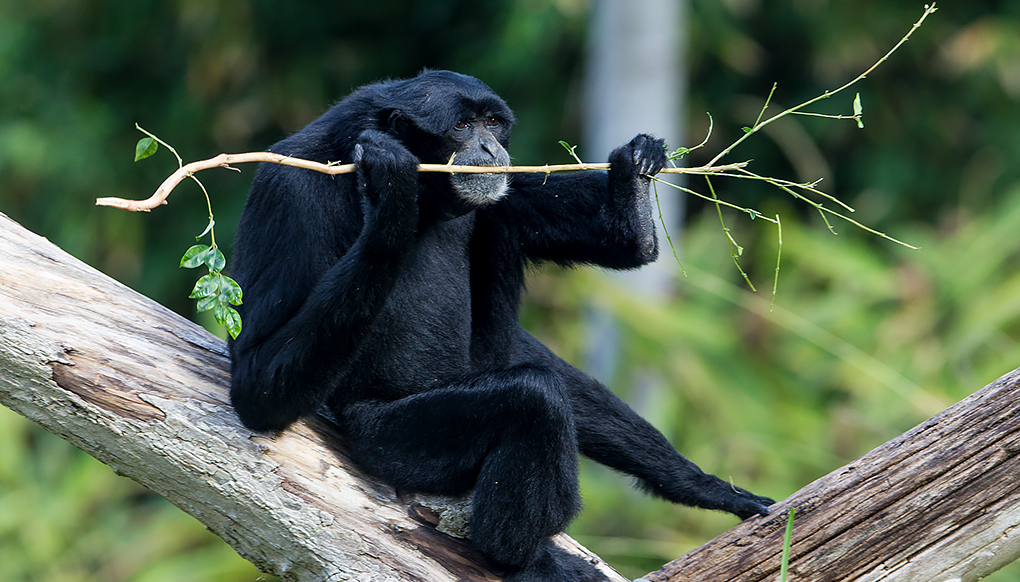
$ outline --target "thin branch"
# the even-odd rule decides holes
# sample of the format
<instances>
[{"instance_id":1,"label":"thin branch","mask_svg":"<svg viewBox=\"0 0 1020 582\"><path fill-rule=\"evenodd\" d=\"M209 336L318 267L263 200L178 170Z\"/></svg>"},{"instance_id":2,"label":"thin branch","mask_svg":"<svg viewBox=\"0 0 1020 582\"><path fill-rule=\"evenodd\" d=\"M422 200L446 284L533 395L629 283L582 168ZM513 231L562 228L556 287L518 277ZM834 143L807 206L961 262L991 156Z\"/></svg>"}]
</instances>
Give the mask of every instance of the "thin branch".
<instances>
[{"instance_id":1,"label":"thin branch","mask_svg":"<svg viewBox=\"0 0 1020 582\"><path fill-rule=\"evenodd\" d=\"M836 114L826 114L811 112L794 111L790 114L796 115L817 117L829 119L842 120L852 119L853 120L857 120L858 116L854 115Z\"/></svg>"},{"instance_id":2,"label":"thin branch","mask_svg":"<svg viewBox=\"0 0 1020 582\"><path fill-rule=\"evenodd\" d=\"M776 220L765 215L755 209L742 207L722 199L710 197L695 190L656 178L652 178L656 182L668 186L686 193L703 199L712 203L731 208L747 214L753 219L760 219L775 224Z\"/></svg>"},{"instance_id":3,"label":"thin branch","mask_svg":"<svg viewBox=\"0 0 1020 582\"><path fill-rule=\"evenodd\" d=\"M707 165L711 167L749 137L765 126L785 116L795 113L808 106L841 92L865 78L886 60L908 40L915 30L919 28L927 17L937 10L934 1L929 5L925 5L925 11L920 18L895 46L890 49L886 54L865 71L852 80L832 91L826 91L822 94L791 108L785 110L753 126L730 145L716 155Z\"/></svg>"},{"instance_id":4,"label":"thin branch","mask_svg":"<svg viewBox=\"0 0 1020 582\"><path fill-rule=\"evenodd\" d=\"M725 224L719 199L709 178L706 176L706 182L712 198L715 203L721 227L728 240L733 261L738 271L743 277L745 281L752 291L757 291L746 272L742 268L739 262L739 257L743 252L743 247L737 243L731 234L730 230Z\"/></svg>"},{"instance_id":5,"label":"thin branch","mask_svg":"<svg viewBox=\"0 0 1020 582\"><path fill-rule=\"evenodd\" d=\"M775 214L775 218L778 232L778 246L777 257L774 280L772 292L772 299L769 308L769 312L773 311L777 294L778 284L780 269L783 240L782 239L782 228L779 214Z\"/></svg>"},{"instance_id":6,"label":"thin branch","mask_svg":"<svg viewBox=\"0 0 1020 582\"><path fill-rule=\"evenodd\" d=\"M215 157L190 163L182 166L165 180L150 198L143 200L130 200L114 197L98 198L95 205L113 207L131 211L148 211L166 203L166 199L175 187L183 180L202 170L224 167L232 169L233 164L260 162L272 163L311 170L330 175L354 173L355 164L326 164L269 152L250 152L238 154L221 154ZM569 164L532 166L474 166L439 164L420 164L418 170L424 172L463 173L548 173L568 171L603 170L610 168L608 163ZM702 175L743 169L749 162L739 162L733 164L687 168L662 168L661 173L692 174Z\"/></svg>"},{"instance_id":7,"label":"thin branch","mask_svg":"<svg viewBox=\"0 0 1020 582\"><path fill-rule=\"evenodd\" d=\"M662 181L656 178L652 183L655 199L656 207L659 214L658 218L661 225L674 258L684 277L688 276L679 257L666 224L662 211L657 189L657 182Z\"/></svg>"}]
</instances>

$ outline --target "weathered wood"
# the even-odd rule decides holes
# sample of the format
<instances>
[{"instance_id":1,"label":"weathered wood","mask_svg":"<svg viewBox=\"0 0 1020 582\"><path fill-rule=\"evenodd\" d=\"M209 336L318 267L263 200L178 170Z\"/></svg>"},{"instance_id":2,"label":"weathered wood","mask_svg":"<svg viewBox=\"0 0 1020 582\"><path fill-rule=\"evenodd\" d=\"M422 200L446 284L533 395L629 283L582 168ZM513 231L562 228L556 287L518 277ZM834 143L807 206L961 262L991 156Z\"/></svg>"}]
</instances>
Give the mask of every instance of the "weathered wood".
<instances>
[{"instance_id":1,"label":"weathered wood","mask_svg":"<svg viewBox=\"0 0 1020 582\"><path fill-rule=\"evenodd\" d=\"M328 421L306 420L272 438L242 428L227 401L227 355L224 344L193 324L92 269L0 214L0 401L158 493L199 519L262 569L288 580L337 580L498 581L468 544L435 531L436 514L359 473L350 463ZM751 519L644 578L651 581L743 582L777 580L786 508L797 507L791 566L792 580L890 582L973 581L1020 557L1020 369L871 453L811 484L775 507L773 517ZM599 562L615 582L624 579ZM580 548L563 535L559 542Z\"/></svg>"},{"instance_id":2,"label":"weathered wood","mask_svg":"<svg viewBox=\"0 0 1020 582\"><path fill-rule=\"evenodd\" d=\"M330 424L317 418L300 422L275 437L251 432L241 426L228 402L228 356L225 344L197 326L100 273L0 214L0 401L164 497L208 526L259 568L287 580L320 582L326 580L454 582L498 580L468 543L437 532L416 502L361 474L346 457ZM562 535L558 542L583 552L573 541ZM625 580L599 561L615 582Z\"/></svg>"},{"instance_id":3,"label":"weathered wood","mask_svg":"<svg viewBox=\"0 0 1020 582\"><path fill-rule=\"evenodd\" d=\"M644 577L651 582L711 581L716 582L778 581L782 540L789 508L796 507L789 578L796 581L921 582L968 582L977 580L1020 557L1020 370L1016 370L929 420L853 462L817 480L773 508L773 516L743 522L704 545Z\"/></svg>"}]
</instances>

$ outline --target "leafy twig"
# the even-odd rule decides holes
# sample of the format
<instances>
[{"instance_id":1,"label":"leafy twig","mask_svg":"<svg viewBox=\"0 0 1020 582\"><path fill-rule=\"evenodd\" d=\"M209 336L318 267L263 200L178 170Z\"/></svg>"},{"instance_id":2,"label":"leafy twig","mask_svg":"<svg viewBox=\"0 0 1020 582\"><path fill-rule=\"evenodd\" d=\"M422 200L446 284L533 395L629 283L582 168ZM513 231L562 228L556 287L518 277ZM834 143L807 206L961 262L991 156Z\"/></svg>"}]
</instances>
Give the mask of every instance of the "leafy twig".
<instances>
[{"instance_id":1,"label":"leafy twig","mask_svg":"<svg viewBox=\"0 0 1020 582\"><path fill-rule=\"evenodd\" d=\"M667 161L675 168L675 161L682 159L687 154L705 146L711 137L714 126L714 120L709 112L708 114L709 126L703 141L697 145L689 148L685 147L680 147L672 152L667 152Z\"/></svg>"},{"instance_id":2,"label":"leafy twig","mask_svg":"<svg viewBox=\"0 0 1020 582\"><path fill-rule=\"evenodd\" d=\"M777 289L782 245L781 223L778 215L772 220L754 209L741 207L718 198L709 177L716 176L763 181L814 207L832 233L836 234L826 215L836 216L872 234L912 249L917 248L864 225L810 198L806 194L823 198L852 213L854 209L833 196L817 189L818 182L801 183L761 176L746 169L748 161L716 165L719 161L752 135L771 123L788 115L804 115L835 119L853 119L863 128L863 111L859 92L854 98L852 115L832 115L803 111L806 107L835 95L864 79L891 56L936 9L935 3L926 6L922 16L892 49L865 71L840 87L765 119L765 114L778 87L774 83L754 124L744 128L744 134L714 156L708 164L692 168L675 167L675 162L691 152L706 145L712 133L714 121L709 113L709 128L704 141L691 148L682 147L666 154L671 167L663 168L662 173L705 175L711 196L653 177L656 183L662 183L710 201L715 205L736 266L753 291L754 286L738 262L743 249L733 238L723 220L722 205L747 213L753 219L760 218L777 225L779 244L773 292L773 305ZM240 154L222 154L206 160L184 164L175 150L152 134L139 127L148 137L136 144L136 162L155 153L157 143L166 146L177 157L179 169L166 179L149 199L139 201L116 198L98 198L95 204L135 211L147 211L165 203L172 190L185 178L193 178L203 190L209 211L209 225L199 238L209 233L211 246L196 245L187 252L181 266L207 265L211 272L197 283L192 297L200 298L199 307L214 308L218 320L236 337L232 324L236 319L236 330L240 331L240 320L235 309L228 306L240 304L240 290L232 280L220 274L222 254L216 247L211 202L207 191L194 175L198 171L218 167L234 169L233 164L256 162L276 163L334 175L354 172L354 164L322 163L265 152L252 152ZM606 163L583 163L576 154L574 146L560 142L578 163L560 165L487 167L446 164L421 164L418 169L423 172L469 173L546 173L610 168ZM680 264L672 239L665 232L674 256ZM659 206L660 222L663 214ZM659 202L656 188L656 206Z\"/></svg>"},{"instance_id":3,"label":"leafy twig","mask_svg":"<svg viewBox=\"0 0 1020 582\"><path fill-rule=\"evenodd\" d=\"M710 179L706 175L705 179L712 198L715 202L719 219L722 229L728 240L732 258L736 267L752 291L757 291L746 272L742 268L739 262L739 257L743 252L743 247L737 243L730 233L730 229L725 224L721 208L720 201L715 192Z\"/></svg>"},{"instance_id":4,"label":"leafy twig","mask_svg":"<svg viewBox=\"0 0 1020 582\"><path fill-rule=\"evenodd\" d=\"M715 156L706 166L712 166L728 154L736 147L750 136L769 124L788 115L795 113L817 102L831 97L854 85L865 78L884 62L903 44L907 41L916 29L920 27L928 16L934 13L937 9L934 2L929 5L925 5L925 10L920 18L896 45L864 72L842 86L832 91L826 91L822 94L800 104L783 111L764 121L759 121L739 138Z\"/></svg>"},{"instance_id":5,"label":"leafy twig","mask_svg":"<svg viewBox=\"0 0 1020 582\"><path fill-rule=\"evenodd\" d=\"M656 205L659 215L659 220L674 258L684 277L688 275L687 274L679 257L665 222L660 203L657 188L657 183L661 180L655 179L652 183Z\"/></svg>"},{"instance_id":6,"label":"leafy twig","mask_svg":"<svg viewBox=\"0 0 1020 582\"><path fill-rule=\"evenodd\" d=\"M653 178L654 182L682 191L693 196L701 198L707 201L739 211L749 215L752 220L759 218L775 224L775 220L764 215L759 211L752 208L742 207L722 199L710 197L690 188L682 186L654 177Z\"/></svg>"},{"instance_id":7,"label":"leafy twig","mask_svg":"<svg viewBox=\"0 0 1020 582\"><path fill-rule=\"evenodd\" d=\"M232 337L236 338L242 329L242 322L239 314L234 306L242 304L242 288L232 279L221 273L226 264L225 257L217 245L215 235L215 222L210 197L206 188L192 172L185 172L185 166L182 159L174 148L137 124L136 128L148 136L142 139L136 144L135 157L136 162L155 154L159 144L170 150L178 161L181 178L189 177L195 181L201 189L207 203L209 221L204 231L196 237L196 242L209 233L211 245L196 244L189 248L181 258L180 268L195 268L205 265L209 271L198 280L188 298L197 299L197 312L203 312L211 309L217 322L225 327Z\"/></svg>"}]
</instances>

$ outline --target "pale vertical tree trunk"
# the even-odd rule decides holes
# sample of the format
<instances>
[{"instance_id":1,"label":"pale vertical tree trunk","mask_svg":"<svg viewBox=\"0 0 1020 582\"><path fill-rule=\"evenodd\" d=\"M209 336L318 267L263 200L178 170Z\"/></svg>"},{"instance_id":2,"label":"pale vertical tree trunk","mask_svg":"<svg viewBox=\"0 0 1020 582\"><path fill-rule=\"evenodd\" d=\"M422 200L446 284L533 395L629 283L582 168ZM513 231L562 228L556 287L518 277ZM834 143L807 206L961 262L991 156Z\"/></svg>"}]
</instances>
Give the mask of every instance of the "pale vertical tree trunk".
<instances>
[{"instance_id":1,"label":"pale vertical tree trunk","mask_svg":"<svg viewBox=\"0 0 1020 582\"><path fill-rule=\"evenodd\" d=\"M584 131L581 149L586 160L604 161L612 149L627 142L639 133L649 133L664 139L673 150L683 144L683 119L685 106L686 68L684 61L686 0L596 0L593 4L586 70ZM654 265L624 275L621 279L624 284L656 293L668 293L676 268L670 253L665 252ZM660 188L662 211L672 235L679 229L681 215L680 197L674 189Z\"/></svg>"},{"instance_id":2,"label":"pale vertical tree trunk","mask_svg":"<svg viewBox=\"0 0 1020 582\"><path fill-rule=\"evenodd\" d=\"M612 149L626 143L639 133L648 133L664 139L671 150L683 145L683 121L687 74L685 61L687 0L594 0L592 10L586 69L584 132L581 148L585 160L604 161ZM656 262L634 271L610 273L612 280L632 293L643 296L650 301L664 301L672 291L678 267L659 223L660 256ZM616 371L619 350L616 324L611 314L600 310L590 312L586 370L605 383L610 383ZM675 188L660 186L657 190L664 223L678 251L684 198ZM655 425L655 395L662 387L661 378L651 373L639 373L629 402ZM680 176L663 177L678 184Z\"/></svg>"}]
</instances>

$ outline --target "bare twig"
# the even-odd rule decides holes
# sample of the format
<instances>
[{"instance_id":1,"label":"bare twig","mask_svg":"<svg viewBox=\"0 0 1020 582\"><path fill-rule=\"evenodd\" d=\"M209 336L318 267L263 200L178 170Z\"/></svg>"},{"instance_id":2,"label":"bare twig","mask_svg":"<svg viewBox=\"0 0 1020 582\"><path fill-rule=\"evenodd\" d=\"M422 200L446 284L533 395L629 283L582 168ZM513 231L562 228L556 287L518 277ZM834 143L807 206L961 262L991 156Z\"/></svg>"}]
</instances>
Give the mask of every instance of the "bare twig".
<instances>
[{"instance_id":1,"label":"bare twig","mask_svg":"<svg viewBox=\"0 0 1020 582\"><path fill-rule=\"evenodd\" d=\"M258 162L272 163L296 167L331 175L352 173L355 169L354 164L326 164L269 152L251 152L238 154L221 154L215 157L190 163L182 166L165 180L150 198L143 200L133 200L111 197L97 199L95 204L133 211L148 211L166 203L167 197L180 182L200 171L219 167L230 168L235 164ZM439 164L419 164L419 172L468 173L551 173L555 172L609 169L609 163L570 164L531 166L474 166ZM661 173L693 174L702 175L743 169L749 162L740 162L732 164L686 168L663 168Z\"/></svg>"}]
</instances>

